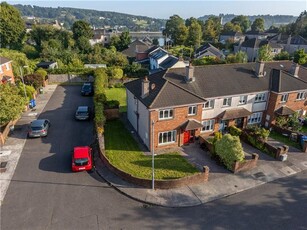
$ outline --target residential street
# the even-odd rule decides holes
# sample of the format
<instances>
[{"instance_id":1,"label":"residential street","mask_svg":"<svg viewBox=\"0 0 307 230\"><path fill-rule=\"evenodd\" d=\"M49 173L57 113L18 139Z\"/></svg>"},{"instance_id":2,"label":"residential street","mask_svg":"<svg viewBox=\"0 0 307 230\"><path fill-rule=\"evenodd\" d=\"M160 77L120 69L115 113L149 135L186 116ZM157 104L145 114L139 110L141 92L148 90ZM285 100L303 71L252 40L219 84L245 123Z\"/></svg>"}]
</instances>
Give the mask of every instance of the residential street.
<instances>
[{"instance_id":1,"label":"residential street","mask_svg":"<svg viewBox=\"0 0 307 230\"><path fill-rule=\"evenodd\" d=\"M22 229L137 229L291 229L306 229L307 223L305 216L307 200L307 171L288 177L218 200L195 207L185 208L165 208L146 205L135 201L123 195L111 187L98 176L96 172L90 173L85 172L77 173L71 173L71 149L77 145L90 145L93 141L93 130L92 123L87 121L81 122L75 121L74 116L75 109L80 105L91 105L91 98L80 96L80 86L59 86L49 101L40 117L49 119L52 124L48 137L27 140L8 190L1 206L1 230Z\"/></svg>"}]
</instances>

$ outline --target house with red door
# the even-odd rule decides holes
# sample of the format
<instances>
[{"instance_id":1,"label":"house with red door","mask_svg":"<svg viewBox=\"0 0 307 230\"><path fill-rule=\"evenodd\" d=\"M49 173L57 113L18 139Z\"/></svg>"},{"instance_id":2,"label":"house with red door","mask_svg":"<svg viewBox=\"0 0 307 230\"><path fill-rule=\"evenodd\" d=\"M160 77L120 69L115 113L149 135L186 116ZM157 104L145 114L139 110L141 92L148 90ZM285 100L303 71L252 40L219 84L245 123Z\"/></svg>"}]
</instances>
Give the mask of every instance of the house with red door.
<instances>
[{"instance_id":1,"label":"house with red door","mask_svg":"<svg viewBox=\"0 0 307 230\"><path fill-rule=\"evenodd\" d=\"M12 66L12 60L9 59L4 57L0 57L0 84L9 83L15 83L13 71Z\"/></svg>"},{"instance_id":2,"label":"house with red door","mask_svg":"<svg viewBox=\"0 0 307 230\"><path fill-rule=\"evenodd\" d=\"M233 125L244 129L248 125L262 125L268 128L275 122L277 116L286 112L290 115L298 111L301 117L306 114L307 108L306 100L307 84L307 69L289 61L280 62L264 62L233 64L201 66L195 67L190 65L186 67L168 69L151 75L143 79L139 79L126 83L127 103L127 115L128 119L144 143L151 150L179 146L193 142L199 135L209 136L218 131L226 131L227 127Z\"/></svg>"}]
</instances>

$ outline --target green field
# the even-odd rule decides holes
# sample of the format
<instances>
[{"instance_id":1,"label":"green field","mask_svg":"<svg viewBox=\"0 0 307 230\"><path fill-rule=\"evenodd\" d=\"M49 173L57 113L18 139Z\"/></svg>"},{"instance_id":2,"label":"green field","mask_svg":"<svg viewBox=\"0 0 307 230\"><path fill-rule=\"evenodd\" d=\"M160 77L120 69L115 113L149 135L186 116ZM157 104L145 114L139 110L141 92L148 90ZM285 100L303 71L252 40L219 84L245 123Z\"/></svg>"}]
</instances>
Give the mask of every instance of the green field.
<instances>
[{"instance_id":1,"label":"green field","mask_svg":"<svg viewBox=\"0 0 307 230\"><path fill-rule=\"evenodd\" d=\"M111 89L106 89L106 94L107 100L118 100L120 104L120 112L126 112L127 108L126 99L126 92L125 88L109 88Z\"/></svg>"},{"instance_id":2,"label":"green field","mask_svg":"<svg viewBox=\"0 0 307 230\"><path fill-rule=\"evenodd\" d=\"M122 122L118 120L108 121L105 126L105 143L106 155L112 164L118 168L136 177L140 178L151 179L152 177L152 160L151 156L145 156L142 151L140 151L138 144L124 126ZM184 158L177 153L170 153L155 156L155 179L173 179L180 178L200 172Z\"/></svg>"}]
</instances>

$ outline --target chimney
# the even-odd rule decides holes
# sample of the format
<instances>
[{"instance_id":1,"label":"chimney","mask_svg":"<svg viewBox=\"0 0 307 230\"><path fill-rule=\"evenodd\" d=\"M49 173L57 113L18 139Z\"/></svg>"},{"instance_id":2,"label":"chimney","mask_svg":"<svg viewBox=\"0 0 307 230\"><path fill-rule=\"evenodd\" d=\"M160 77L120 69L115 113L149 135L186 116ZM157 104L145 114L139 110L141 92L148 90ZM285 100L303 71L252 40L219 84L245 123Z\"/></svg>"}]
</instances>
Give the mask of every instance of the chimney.
<instances>
[{"instance_id":1,"label":"chimney","mask_svg":"<svg viewBox=\"0 0 307 230\"><path fill-rule=\"evenodd\" d=\"M292 38L290 34L287 40L287 45L290 45L291 41L291 37Z\"/></svg>"},{"instance_id":2,"label":"chimney","mask_svg":"<svg viewBox=\"0 0 307 230\"><path fill-rule=\"evenodd\" d=\"M281 41L281 38L282 34L280 33L279 32L277 41Z\"/></svg>"},{"instance_id":3,"label":"chimney","mask_svg":"<svg viewBox=\"0 0 307 230\"><path fill-rule=\"evenodd\" d=\"M144 98L149 94L149 81L146 75L142 82L142 93L141 97Z\"/></svg>"},{"instance_id":4,"label":"chimney","mask_svg":"<svg viewBox=\"0 0 307 230\"><path fill-rule=\"evenodd\" d=\"M300 67L298 63L293 62L293 63L291 67L290 72L293 76L298 78L299 67Z\"/></svg>"},{"instance_id":5,"label":"chimney","mask_svg":"<svg viewBox=\"0 0 307 230\"><path fill-rule=\"evenodd\" d=\"M257 61L256 63L256 67L255 74L257 77L264 77L266 73L264 71L264 65L265 63L261 61Z\"/></svg>"},{"instance_id":6,"label":"chimney","mask_svg":"<svg viewBox=\"0 0 307 230\"><path fill-rule=\"evenodd\" d=\"M187 67L186 65L186 73L185 80L188 84L188 82L193 82L195 80L194 75L194 68L191 63L191 61Z\"/></svg>"}]
</instances>

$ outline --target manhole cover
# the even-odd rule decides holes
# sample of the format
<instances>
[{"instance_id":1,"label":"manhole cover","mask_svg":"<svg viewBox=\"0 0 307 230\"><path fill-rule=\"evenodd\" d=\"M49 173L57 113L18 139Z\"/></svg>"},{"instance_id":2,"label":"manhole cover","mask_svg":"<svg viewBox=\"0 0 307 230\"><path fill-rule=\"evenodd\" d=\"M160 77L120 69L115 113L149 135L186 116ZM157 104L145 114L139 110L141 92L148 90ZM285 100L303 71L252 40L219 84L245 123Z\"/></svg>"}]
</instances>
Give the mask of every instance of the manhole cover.
<instances>
[{"instance_id":1,"label":"manhole cover","mask_svg":"<svg viewBox=\"0 0 307 230\"><path fill-rule=\"evenodd\" d=\"M5 168L7 164L7 162L0 162L0 168Z\"/></svg>"},{"instance_id":2,"label":"manhole cover","mask_svg":"<svg viewBox=\"0 0 307 230\"><path fill-rule=\"evenodd\" d=\"M254 174L253 174L255 178L256 176L257 180L258 178L265 177L265 174L263 172L259 172Z\"/></svg>"}]
</instances>

